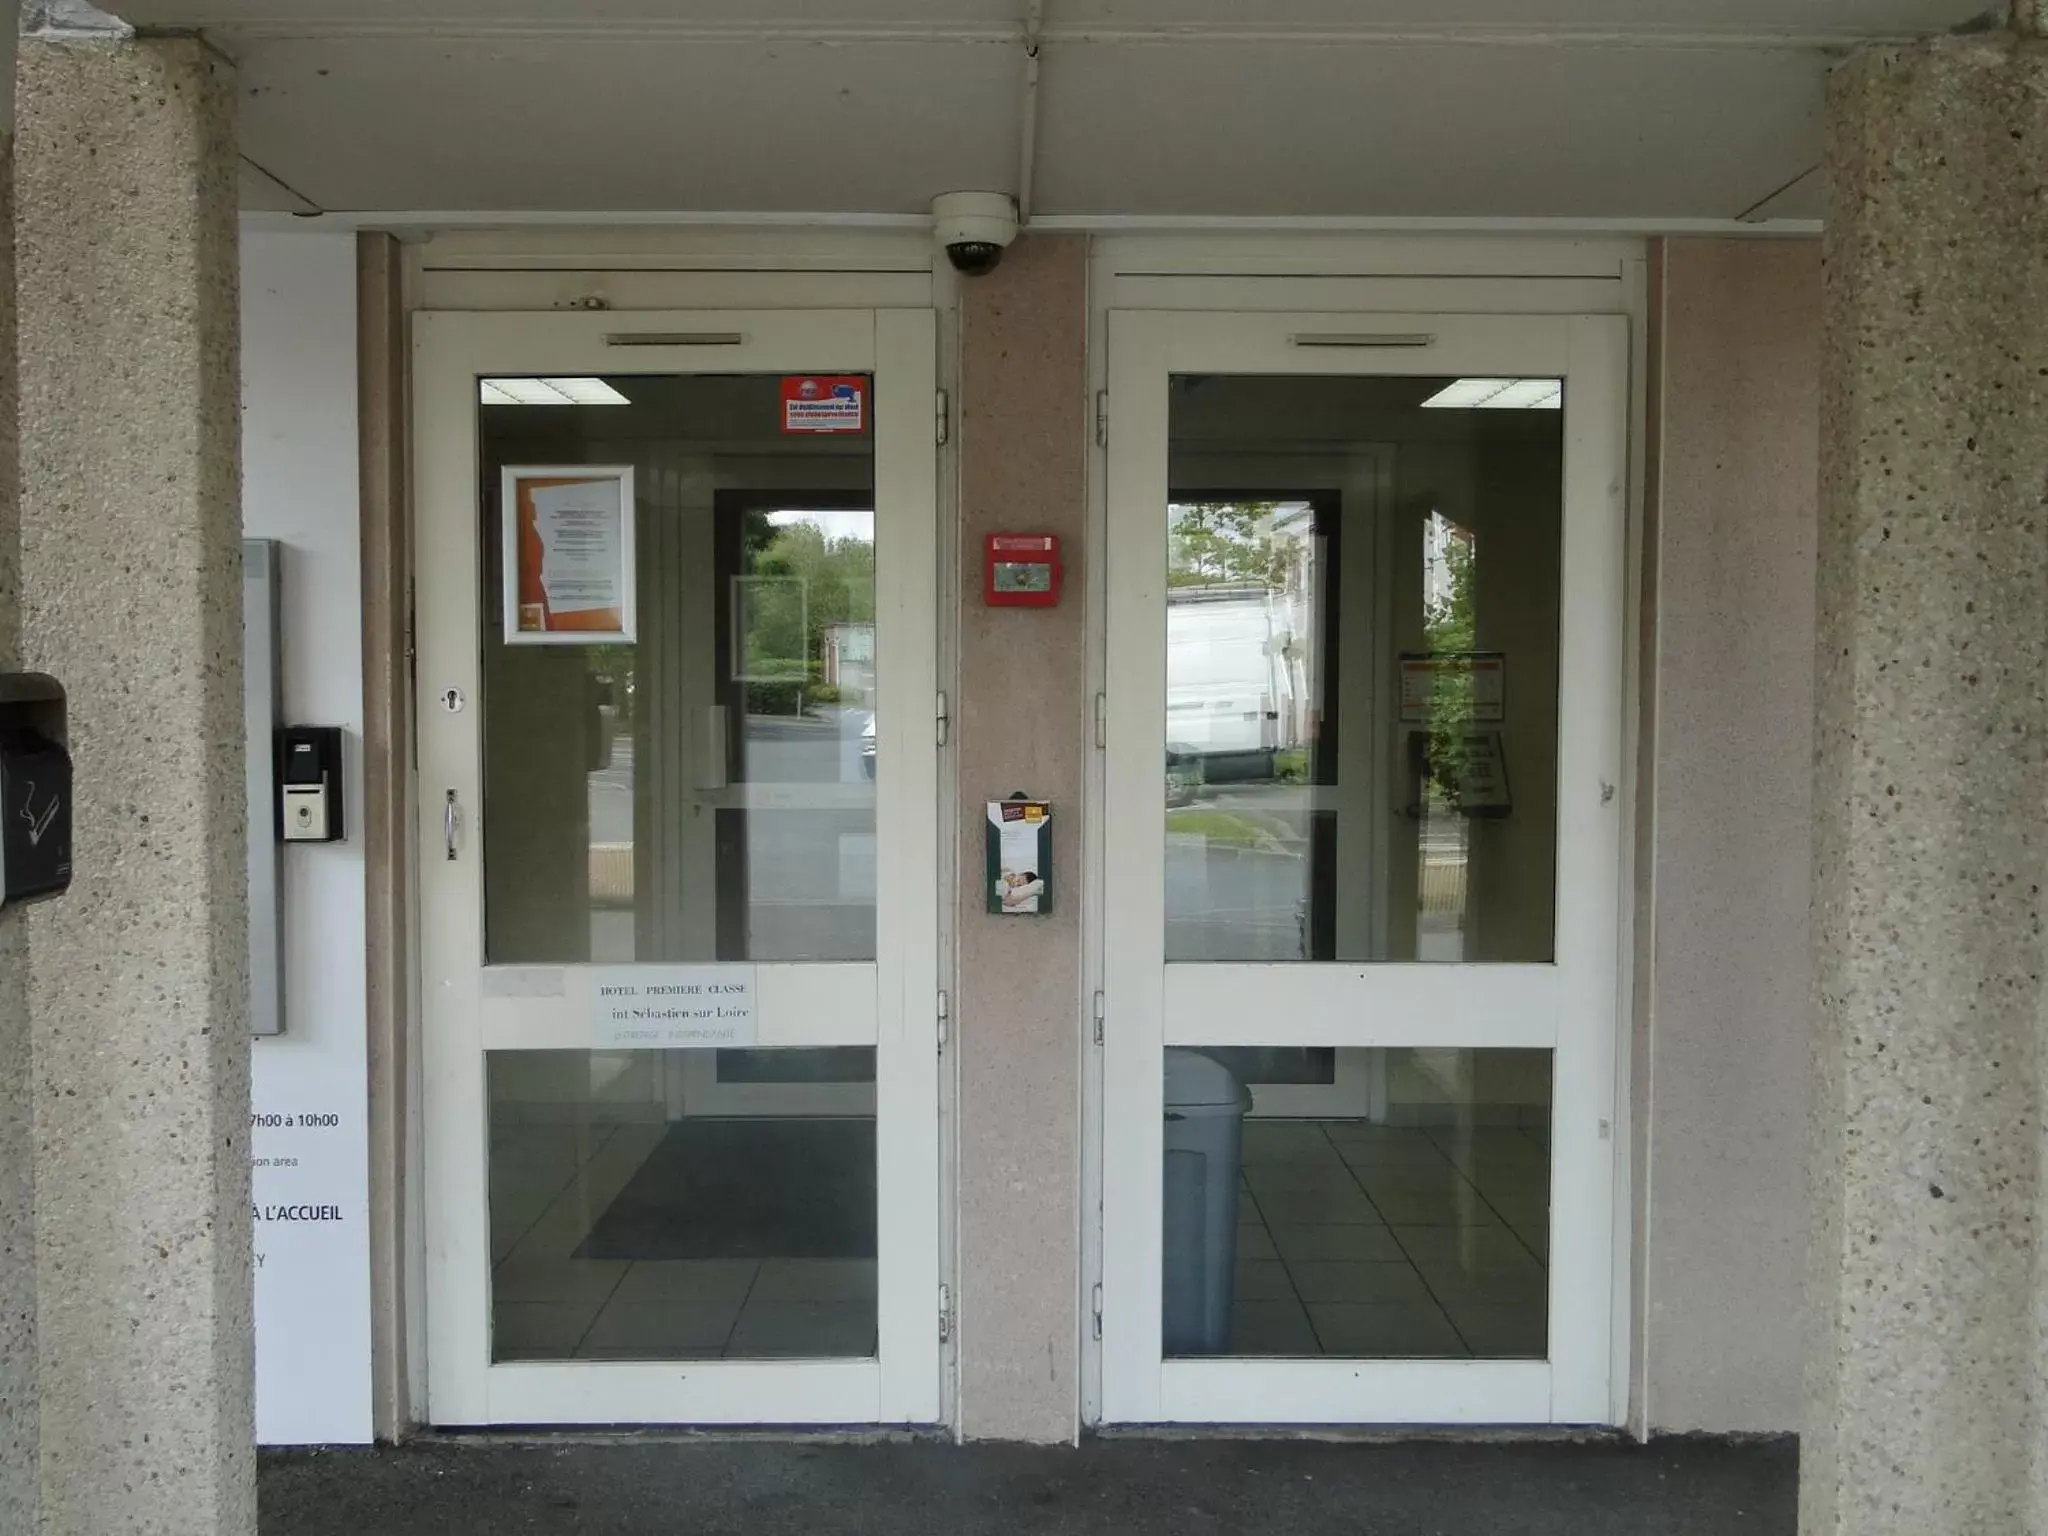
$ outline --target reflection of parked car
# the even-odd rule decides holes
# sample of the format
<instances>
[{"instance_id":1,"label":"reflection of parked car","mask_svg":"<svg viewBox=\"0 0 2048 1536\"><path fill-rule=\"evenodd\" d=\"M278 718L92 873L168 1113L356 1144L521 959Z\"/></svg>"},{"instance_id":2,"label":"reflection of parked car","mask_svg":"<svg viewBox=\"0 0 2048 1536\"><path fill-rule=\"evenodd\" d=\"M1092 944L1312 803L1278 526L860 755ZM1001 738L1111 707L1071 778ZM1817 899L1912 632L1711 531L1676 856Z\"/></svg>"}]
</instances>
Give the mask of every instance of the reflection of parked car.
<instances>
[{"instance_id":1,"label":"reflection of parked car","mask_svg":"<svg viewBox=\"0 0 2048 1536\"><path fill-rule=\"evenodd\" d=\"M1203 753L1190 748L1170 745L1166 752L1165 777L1166 803L1169 808L1189 805L1205 780Z\"/></svg>"},{"instance_id":2,"label":"reflection of parked car","mask_svg":"<svg viewBox=\"0 0 2048 1536\"><path fill-rule=\"evenodd\" d=\"M861 734L860 757L862 772L870 781L876 777L876 751L877 747L876 718L873 711L868 711Z\"/></svg>"},{"instance_id":3,"label":"reflection of parked car","mask_svg":"<svg viewBox=\"0 0 2048 1536\"><path fill-rule=\"evenodd\" d=\"M1269 781L1275 776L1275 752L1298 739L1304 723L1293 664L1302 619L1289 595L1254 586L1174 589L1169 598L1167 711L1176 751L1199 756L1208 783Z\"/></svg>"}]
</instances>

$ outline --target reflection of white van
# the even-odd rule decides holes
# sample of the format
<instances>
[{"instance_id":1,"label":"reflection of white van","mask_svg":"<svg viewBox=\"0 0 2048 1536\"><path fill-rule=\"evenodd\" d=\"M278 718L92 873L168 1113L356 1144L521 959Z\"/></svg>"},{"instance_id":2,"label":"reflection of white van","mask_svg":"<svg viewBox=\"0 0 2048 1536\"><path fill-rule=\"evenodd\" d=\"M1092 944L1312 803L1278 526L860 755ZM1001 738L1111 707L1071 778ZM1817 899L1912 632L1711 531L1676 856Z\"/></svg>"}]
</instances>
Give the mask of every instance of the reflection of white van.
<instances>
[{"instance_id":1,"label":"reflection of white van","mask_svg":"<svg viewBox=\"0 0 2048 1536\"><path fill-rule=\"evenodd\" d=\"M1289 738L1295 703L1291 664L1294 635L1286 596L1261 587L1219 588L1176 588L1169 593L1166 738L1175 752L1200 759L1206 781L1272 778L1275 752L1294 743Z\"/></svg>"}]
</instances>

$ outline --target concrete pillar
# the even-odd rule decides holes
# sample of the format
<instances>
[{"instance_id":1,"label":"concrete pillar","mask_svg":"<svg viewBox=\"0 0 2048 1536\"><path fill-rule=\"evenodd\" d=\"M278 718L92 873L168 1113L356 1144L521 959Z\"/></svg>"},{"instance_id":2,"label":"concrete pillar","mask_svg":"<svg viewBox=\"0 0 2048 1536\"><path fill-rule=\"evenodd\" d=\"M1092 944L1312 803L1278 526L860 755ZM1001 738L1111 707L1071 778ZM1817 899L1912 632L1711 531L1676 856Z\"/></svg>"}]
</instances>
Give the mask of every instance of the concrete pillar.
<instances>
[{"instance_id":1,"label":"concrete pillar","mask_svg":"<svg viewBox=\"0 0 2048 1536\"><path fill-rule=\"evenodd\" d=\"M1007 252L995 273L962 283L960 638L957 744L961 822L956 999L959 1086L960 1422L966 1438L1065 1442L1077 1437L1079 1322L1079 1127L1081 1035L1081 816L1088 720L1083 544L1086 509L1086 241L1077 237L1026 236ZM1053 802L1054 909L1040 918L990 916L983 896L985 805L1018 790ZM1060 534L1066 567L1065 596L1053 609L988 608L981 600L983 535L1005 530Z\"/></svg>"},{"instance_id":2,"label":"concrete pillar","mask_svg":"<svg viewBox=\"0 0 2048 1536\"><path fill-rule=\"evenodd\" d=\"M1836 73L1829 104L1833 207L1826 238L1815 800L1815 1221L1803 1457L1802 1529L1809 1536L1925 1536L2047 1531L2043 1280L2044 916L2048 916L2048 293L2048 43L2008 32L1859 54Z\"/></svg>"},{"instance_id":3,"label":"concrete pillar","mask_svg":"<svg viewBox=\"0 0 2048 1536\"><path fill-rule=\"evenodd\" d=\"M0 1531L33 1531L38 1520L33 1171L33 1105L28 1014L26 938L19 915L0 915ZM19 666L20 620L16 339L13 273L13 201L14 74L19 6L7 0L0 4L0 670Z\"/></svg>"},{"instance_id":4,"label":"concrete pillar","mask_svg":"<svg viewBox=\"0 0 2048 1536\"><path fill-rule=\"evenodd\" d=\"M1656 643L1648 655L1654 717L1639 787L1640 870L1654 889L1635 978L1644 991L1635 1061L1645 1076L1637 1128L1655 1150L1642 1172L1643 1422L1654 1431L1794 1431L1801 1415L1801 1304L1809 1220L1804 1182L1811 975L1810 901L1814 600L1822 266L1818 240L1700 238L1659 242L1654 293L1652 577Z\"/></svg>"},{"instance_id":5,"label":"concrete pillar","mask_svg":"<svg viewBox=\"0 0 2048 1536\"><path fill-rule=\"evenodd\" d=\"M358 423L364 652L363 827L366 898L366 1014L368 1023L373 1392L373 1432L381 1440L396 1440L412 1428L405 1331L408 1312L404 1210L419 1194L404 1187L414 1067L409 1029L413 934L410 777L400 766L415 761L410 708L412 558L409 523L408 396L409 350L402 253L398 239L380 231L358 235Z\"/></svg>"},{"instance_id":6,"label":"concrete pillar","mask_svg":"<svg viewBox=\"0 0 2048 1536\"><path fill-rule=\"evenodd\" d=\"M246 934L234 100L231 72L198 40L41 42L22 42L18 175L24 652L68 687L75 780L75 883L68 897L31 913L43 1530L47 1536L213 1536L254 1531Z\"/></svg>"}]
</instances>

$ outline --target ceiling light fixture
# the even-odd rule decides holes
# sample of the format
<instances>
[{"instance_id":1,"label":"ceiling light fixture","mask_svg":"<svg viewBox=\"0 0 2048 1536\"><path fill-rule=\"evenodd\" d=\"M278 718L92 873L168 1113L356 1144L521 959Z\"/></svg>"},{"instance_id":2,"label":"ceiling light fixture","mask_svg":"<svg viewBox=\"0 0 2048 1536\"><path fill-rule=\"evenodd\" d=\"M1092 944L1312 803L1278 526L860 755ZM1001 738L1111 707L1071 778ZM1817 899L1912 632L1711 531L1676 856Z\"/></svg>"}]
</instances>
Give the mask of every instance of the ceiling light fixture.
<instances>
[{"instance_id":1,"label":"ceiling light fixture","mask_svg":"<svg viewBox=\"0 0 2048 1536\"><path fill-rule=\"evenodd\" d=\"M624 406L632 402L603 379L588 377L560 377L540 378L503 377L480 379L479 384L480 403L488 405L550 405Z\"/></svg>"},{"instance_id":2,"label":"ceiling light fixture","mask_svg":"<svg viewBox=\"0 0 2048 1536\"><path fill-rule=\"evenodd\" d=\"M1562 381L1557 379L1467 378L1454 382L1423 402L1423 408L1456 409L1562 409Z\"/></svg>"}]
</instances>

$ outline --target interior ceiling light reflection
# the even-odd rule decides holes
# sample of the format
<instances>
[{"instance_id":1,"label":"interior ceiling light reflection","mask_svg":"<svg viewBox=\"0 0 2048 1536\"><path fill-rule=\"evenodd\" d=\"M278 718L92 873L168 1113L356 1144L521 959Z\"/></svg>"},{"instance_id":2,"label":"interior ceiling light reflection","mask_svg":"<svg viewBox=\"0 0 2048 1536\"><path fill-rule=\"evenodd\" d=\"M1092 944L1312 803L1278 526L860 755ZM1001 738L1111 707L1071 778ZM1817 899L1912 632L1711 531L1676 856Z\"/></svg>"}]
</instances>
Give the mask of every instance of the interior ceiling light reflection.
<instances>
[{"instance_id":1,"label":"interior ceiling light reflection","mask_svg":"<svg viewBox=\"0 0 2048 1536\"><path fill-rule=\"evenodd\" d=\"M1558 379L1468 378L1457 380L1423 402L1423 408L1472 409L1560 409L1562 402L1562 381Z\"/></svg>"},{"instance_id":2,"label":"interior ceiling light reflection","mask_svg":"<svg viewBox=\"0 0 2048 1536\"><path fill-rule=\"evenodd\" d=\"M480 402L487 405L610 406L630 405L630 400L605 380L589 377L559 377L537 378L507 377L480 379Z\"/></svg>"}]
</instances>

